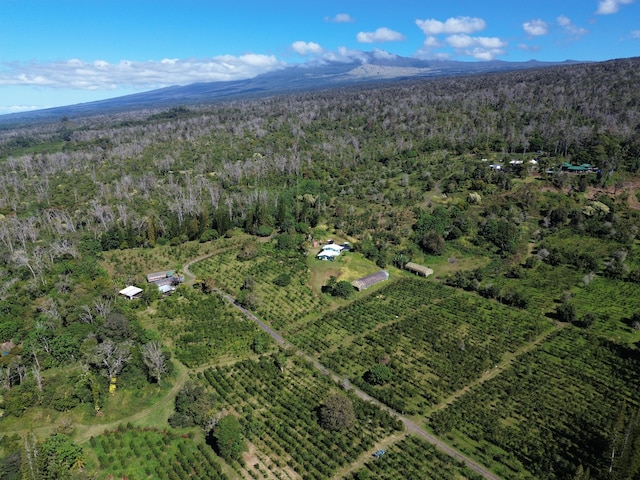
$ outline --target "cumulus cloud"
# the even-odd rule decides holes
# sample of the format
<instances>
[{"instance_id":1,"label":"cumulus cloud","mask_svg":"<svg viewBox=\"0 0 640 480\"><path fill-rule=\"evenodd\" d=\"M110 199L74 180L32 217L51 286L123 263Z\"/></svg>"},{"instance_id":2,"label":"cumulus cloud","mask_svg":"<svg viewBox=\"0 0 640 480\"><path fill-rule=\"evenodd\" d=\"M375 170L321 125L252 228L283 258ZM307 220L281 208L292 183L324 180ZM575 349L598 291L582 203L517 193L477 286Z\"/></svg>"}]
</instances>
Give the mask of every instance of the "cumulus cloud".
<instances>
[{"instance_id":1,"label":"cumulus cloud","mask_svg":"<svg viewBox=\"0 0 640 480\"><path fill-rule=\"evenodd\" d=\"M497 37L475 36L469 35L486 29L486 22L481 18L476 17L460 16L441 21L436 19L416 20L416 24L426 36L424 43L415 56L426 58L447 58L448 54L440 52L433 51L444 46L452 47L457 55L467 55L479 60L491 60L505 53L503 48L508 44ZM449 35L443 40L437 37L440 35Z\"/></svg>"},{"instance_id":2,"label":"cumulus cloud","mask_svg":"<svg viewBox=\"0 0 640 480\"><path fill-rule=\"evenodd\" d=\"M567 16L562 15L557 18L558 25L562 27L564 31L574 37L580 37L588 33L588 30L581 27L576 26Z\"/></svg>"},{"instance_id":3,"label":"cumulus cloud","mask_svg":"<svg viewBox=\"0 0 640 480\"><path fill-rule=\"evenodd\" d=\"M376 43L398 41L402 41L406 39L404 35L398 32L392 30L385 27L382 27L373 32L359 32L357 35L357 41L361 43Z\"/></svg>"},{"instance_id":4,"label":"cumulus cloud","mask_svg":"<svg viewBox=\"0 0 640 480\"><path fill-rule=\"evenodd\" d=\"M631 37L635 39L640 39L640 30L633 30L631 33Z\"/></svg>"},{"instance_id":5,"label":"cumulus cloud","mask_svg":"<svg viewBox=\"0 0 640 480\"><path fill-rule=\"evenodd\" d=\"M341 46L336 51L332 51L326 52L323 56L323 60L330 61L344 62L346 63L355 61L359 61L365 64L368 60L367 54L360 50L356 50Z\"/></svg>"},{"instance_id":6,"label":"cumulus cloud","mask_svg":"<svg viewBox=\"0 0 640 480\"><path fill-rule=\"evenodd\" d=\"M38 86L54 88L69 88L85 90L113 90L126 87L138 89L155 88L173 85L182 85L206 81L227 81L254 77L259 74L285 67L285 63L279 60L273 55L250 54L240 56L224 55L202 60L189 59L185 60L175 59L165 59L158 61L147 61L143 62L123 60L118 63L111 63L101 60L89 62L78 59L44 63L35 62L27 63L4 63L0 69L0 85Z\"/></svg>"},{"instance_id":7,"label":"cumulus cloud","mask_svg":"<svg viewBox=\"0 0 640 480\"><path fill-rule=\"evenodd\" d=\"M325 21L327 22L336 23L350 23L354 22L354 20L349 14L345 13L340 13L333 17L325 17Z\"/></svg>"},{"instance_id":8,"label":"cumulus cloud","mask_svg":"<svg viewBox=\"0 0 640 480\"><path fill-rule=\"evenodd\" d=\"M547 23L540 19L534 19L523 23L522 27L527 34L531 36L540 36L548 34L548 27Z\"/></svg>"},{"instance_id":9,"label":"cumulus cloud","mask_svg":"<svg viewBox=\"0 0 640 480\"><path fill-rule=\"evenodd\" d=\"M292 49L297 53L301 55L314 54L319 54L323 52L323 49L318 43L312 42L297 41L292 44Z\"/></svg>"},{"instance_id":10,"label":"cumulus cloud","mask_svg":"<svg viewBox=\"0 0 640 480\"><path fill-rule=\"evenodd\" d=\"M446 42L459 53L474 57L478 60L492 60L506 52L503 49L508 43L497 37L488 37L472 36L465 34L457 34L446 37Z\"/></svg>"},{"instance_id":11,"label":"cumulus cloud","mask_svg":"<svg viewBox=\"0 0 640 480\"><path fill-rule=\"evenodd\" d=\"M374 49L373 52L372 52L375 58L383 60L388 60L392 59L397 58L397 55L380 49Z\"/></svg>"},{"instance_id":12,"label":"cumulus cloud","mask_svg":"<svg viewBox=\"0 0 640 480\"><path fill-rule=\"evenodd\" d=\"M460 17L452 17L443 22L435 19L430 19L422 20L418 19L415 21L417 26L422 30L425 35L452 34L464 33L468 34L480 31L486 28L486 23L483 19L475 17L462 16Z\"/></svg>"},{"instance_id":13,"label":"cumulus cloud","mask_svg":"<svg viewBox=\"0 0 640 480\"><path fill-rule=\"evenodd\" d=\"M633 3L636 0L600 0L598 3L598 8L596 14L606 15L611 14L617 13L619 10L621 5L625 5Z\"/></svg>"}]
</instances>

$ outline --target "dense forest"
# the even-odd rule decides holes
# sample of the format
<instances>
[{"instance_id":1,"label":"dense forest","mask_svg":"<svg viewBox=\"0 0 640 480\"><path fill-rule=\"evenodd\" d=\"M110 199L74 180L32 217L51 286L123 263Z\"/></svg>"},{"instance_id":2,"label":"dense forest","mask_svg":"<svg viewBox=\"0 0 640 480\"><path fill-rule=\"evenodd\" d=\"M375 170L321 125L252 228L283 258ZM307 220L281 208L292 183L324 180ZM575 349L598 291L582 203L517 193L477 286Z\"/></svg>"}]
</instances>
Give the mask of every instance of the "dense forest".
<instances>
[{"instance_id":1,"label":"dense forest","mask_svg":"<svg viewBox=\"0 0 640 480\"><path fill-rule=\"evenodd\" d=\"M439 478L475 478L475 474L404 431L397 419L314 374L308 360L291 352L296 346L400 414L417 419L425 428L504 478L640 478L640 248L637 237L640 218L640 58L502 73L362 86L152 111L138 111L0 129L0 478L127 478L126 466L108 451L141 450L150 462L166 447L180 465L196 454L201 460L192 472L175 470L169 478L326 478L393 478L393 460L423 454L431 463L405 472ZM196 282L189 280L166 299L144 278L150 271L183 269L195 259ZM291 340L294 347L283 349L215 292L227 293ZM383 268L391 271L391 284L371 294L352 292L347 281ZM118 425L119 420L151 407L168 394L176 401L157 423ZM385 437L402 435L395 452L351 471L343 470ZM350 241L350 252L329 265L315 259L317 241ZM416 279L402 269L410 261L432 266L434 278ZM127 301L117 291L134 284L143 287L141 298ZM161 462L129 478L160 478ZM302 430L317 441L294 437ZM291 412L288 427L279 412Z\"/></svg>"}]
</instances>

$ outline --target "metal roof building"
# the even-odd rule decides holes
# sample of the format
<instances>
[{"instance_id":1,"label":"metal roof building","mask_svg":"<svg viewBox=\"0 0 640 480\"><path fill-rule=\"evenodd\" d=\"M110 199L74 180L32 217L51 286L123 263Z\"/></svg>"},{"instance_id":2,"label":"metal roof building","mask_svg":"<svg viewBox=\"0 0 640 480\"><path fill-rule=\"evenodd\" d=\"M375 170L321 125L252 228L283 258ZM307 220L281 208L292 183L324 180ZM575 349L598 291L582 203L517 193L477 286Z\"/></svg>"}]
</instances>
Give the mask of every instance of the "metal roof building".
<instances>
[{"instance_id":1,"label":"metal roof building","mask_svg":"<svg viewBox=\"0 0 640 480\"><path fill-rule=\"evenodd\" d=\"M369 288L371 286L386 280L389 278L389 274L386 270L383 270L359 279L352 282L352 286L359 291Z\"/></svg>"}]
</instances>

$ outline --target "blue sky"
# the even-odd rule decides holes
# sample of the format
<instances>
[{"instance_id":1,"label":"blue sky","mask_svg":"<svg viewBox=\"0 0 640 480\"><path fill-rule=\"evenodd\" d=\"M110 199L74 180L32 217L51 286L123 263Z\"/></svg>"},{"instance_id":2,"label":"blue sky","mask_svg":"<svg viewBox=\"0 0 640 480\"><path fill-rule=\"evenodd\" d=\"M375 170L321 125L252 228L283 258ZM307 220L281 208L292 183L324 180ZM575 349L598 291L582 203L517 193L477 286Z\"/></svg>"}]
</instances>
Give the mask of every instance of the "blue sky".
<instances>
[{"instance_id":1,"label":"blue sky","mask_svg":"<svg viewBox=\"0 0 640 480\"><path fill-rule=\"evenodd\" d=\"M443 58L467 61L586 60L596 61L640 55L640 0L557 0L553 1L491 0L391 0L319 0L315 1L261 0L0 0L0 114L104 99L171 85L247 78L294 63L356 60L360 52L378 51L396 55L429 59Z\"/></svg>"}]
</instances>

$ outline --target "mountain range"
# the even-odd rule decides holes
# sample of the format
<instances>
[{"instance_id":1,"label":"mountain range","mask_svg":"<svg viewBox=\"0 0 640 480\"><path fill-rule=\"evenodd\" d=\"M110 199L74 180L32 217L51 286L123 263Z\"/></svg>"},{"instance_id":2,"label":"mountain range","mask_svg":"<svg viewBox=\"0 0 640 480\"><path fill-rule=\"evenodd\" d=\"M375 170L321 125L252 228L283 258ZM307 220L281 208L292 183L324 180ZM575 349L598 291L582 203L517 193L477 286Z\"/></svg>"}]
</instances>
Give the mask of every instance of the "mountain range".
<instances>
[{"instance_id":1,"label":"mountain range","mask_svg":"<svg viewBox=\"0 0 640 480\"><path fill-rule=\"evenodd\" d=\"M373 53L365 53L356 61L293 65L248 79L197 83L184 86L172 86L140 93L92 102L0 116L0 123L19 123L50 120L64 116L69 117L114 113L143 109L171 107L183 105L206 104L222 100L265 96L370 83L410 79L446 77L499 72L582 63L569 60L562 62L544 62L533 60L525 62L490 61L484 62L468 62L444 60L424 60L397 56L381 58Z\"/></svg>"}]
</instances>

